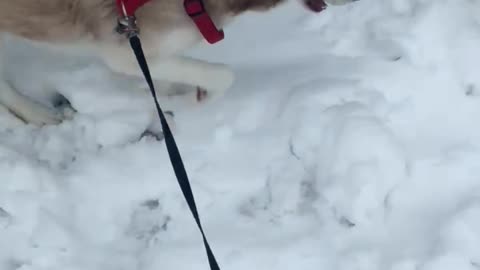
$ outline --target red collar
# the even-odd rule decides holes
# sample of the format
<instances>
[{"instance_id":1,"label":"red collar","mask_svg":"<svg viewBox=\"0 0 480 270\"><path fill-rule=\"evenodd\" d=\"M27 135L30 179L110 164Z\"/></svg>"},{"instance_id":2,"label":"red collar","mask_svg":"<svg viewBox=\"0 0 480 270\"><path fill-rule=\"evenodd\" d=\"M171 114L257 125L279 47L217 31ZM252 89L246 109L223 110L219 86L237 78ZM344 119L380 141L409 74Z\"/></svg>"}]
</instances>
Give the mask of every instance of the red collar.
<instances>
[{"instance_id":1,"label":"red collar","mask_svg":"<svg viewBox=\"0 0 480 270\"><path fill-rule=\"evenodd\" d=\"M203 0L184 0L184 9L187 14L193 21L204 38L211 44L218 42L224 39L224 31L217 29L213 21L208 13L205 9L204 5ZM134 16L136 10L151 0L116 0L118 10L121 17L130 16Z\"/></svg>"}]
</instances>

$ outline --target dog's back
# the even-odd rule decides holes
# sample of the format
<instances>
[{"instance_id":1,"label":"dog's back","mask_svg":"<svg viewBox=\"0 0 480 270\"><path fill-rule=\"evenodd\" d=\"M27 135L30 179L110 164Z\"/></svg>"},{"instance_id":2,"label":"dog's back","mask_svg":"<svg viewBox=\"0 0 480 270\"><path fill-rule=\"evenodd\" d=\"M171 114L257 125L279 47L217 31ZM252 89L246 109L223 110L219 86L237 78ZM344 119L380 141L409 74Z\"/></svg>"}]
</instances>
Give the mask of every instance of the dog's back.
<instances>
[{"instance_id":1,"label":"dog's back","mask_svg":"<svg viewBox=\"0 0 480 270\"><path fill-rule=\"evenodd\" d=\"M45 41L71 41L88 34L93 35L102 28L100 24L106 20L115 20L115 2L111 0L18 0L12 1L4 0L0 0L0 32L9 33L29 39Z\"/></svg>"}]
</instances>

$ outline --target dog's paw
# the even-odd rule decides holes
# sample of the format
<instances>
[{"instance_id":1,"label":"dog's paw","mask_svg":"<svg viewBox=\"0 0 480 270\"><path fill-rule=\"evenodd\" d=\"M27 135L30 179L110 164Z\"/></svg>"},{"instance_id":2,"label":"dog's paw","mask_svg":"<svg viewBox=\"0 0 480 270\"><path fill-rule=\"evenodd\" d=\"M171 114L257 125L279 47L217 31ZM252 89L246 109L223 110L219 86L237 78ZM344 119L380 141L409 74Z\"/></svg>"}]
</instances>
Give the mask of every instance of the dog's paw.
<instances>
[{"instance_id":1,"label":"dog's paw","mask_svg":"<svg viewBox=\"0 0 480 270\"><path fill-rule=\"evenodd\" d=\"M220 63L216 68L212 70L207 84L201 87L208 89L208 91L214 95L221 95L232 86L235 78L234 72L227 66Z\"/></svg>"},{"instance_id":2,"label":"dog's paw","mask_svg":"<svg viewBox=\"0 0 480 270\"><path fill-rule=\"evenodd\" d=\"M185 94L184 95L185 98L191 102L193 102L199 104L203 104L214 101L218 99L223 96L224 92L212 91L203 88L199 86L193 87L192 85L191 89L193 90Z\"/></svg>"},{"instance_id":3,"label":"dog's paw","mask_svg":"<svg viewBox=\"0 0 480 270\"><path fill-rule=\"evenodd\" d=\"M172 98L175 97L179 97L190 102L199 103L204 103L218 98L222 96L226 91L214 91L198 86L194 86L182 84L172 84L170 88L169 88L166 95Z\"/></svg>"},{"instance_id":4,"label":"dog's paw","mask_svg":"<svg viewBox=\"0 0 480 270\"><path fill-rule=\"evenodd\" d=\"M194 98L197 103L205 103L214 101L218 99L223 96L224 92L210 91L201 87L196 87L195 95Z\"/></svg>"},{"instance_id":5,"label":"dog's paw","mask_svg":"<svg viewBox=\"0 0 480 270\"><path fill-rule=\"evenodd\" d=\"M70 103L67 99L60 95L56 95L52 100L52 107L47 106L36 102L26 97L21 97L23 98L17 100L16 106L10 106L9 110L19 118L25 122L38 126L51 125L55 125L61 123L62 121L72 119L76 111L71 107Z\"/></svg>"},{"instance_id":6,"label":"dog's paw","mask_svg":"<svg viewBox=\"0 0 480 270\"><path fill-rule=\"evenodd\" d=\"M27 123L37 125L35 126L54 125L60 124L63 120L62 116L49 108L35 103L35 107L30 106L29 108L24 108L19 110L17 109L14 110L10 109L14 114Z\"/></svg>"},{"instance_id":7,"label":"dog's paw","mask_svg":"<svg viewBox=\"0 0 480 270\"><path fill-rule=\"evenodd\" d=\"M48 108L48 107L38 103L31 101L27 102L26 100L22 106L18 106L14 108L9 108L11 112L24 121L24 122L33 124L38 126L51 125L55 125L61 123L65 118L63 114L53 109Z\"/></svg>"},{"instance_id":8,"label":"dog's paw","mask_svg":"<svg viewBox=\"0 0 480 270\"><path fill-rule=\"evenodd\" d=\"M232 86L235 78L233 71L225 65L219 65L215 69L210 71L209 78L211 78L205 82L208 82L202 85L195 86L192 94L194 98L197 102L202 103L214 101L224 96L225 92Z\"/></svg>"}]
</instances>

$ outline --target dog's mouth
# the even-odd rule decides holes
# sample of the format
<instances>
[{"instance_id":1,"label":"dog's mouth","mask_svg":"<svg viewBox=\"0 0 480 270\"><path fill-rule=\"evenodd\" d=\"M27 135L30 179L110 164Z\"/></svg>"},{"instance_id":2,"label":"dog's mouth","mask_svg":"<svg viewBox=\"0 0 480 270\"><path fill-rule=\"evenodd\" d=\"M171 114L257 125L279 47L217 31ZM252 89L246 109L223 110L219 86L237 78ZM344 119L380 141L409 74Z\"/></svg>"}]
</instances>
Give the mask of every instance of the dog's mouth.
<instances>
[{"instance_id":1,"label":"dog's mouth","mask_svg":"<svg viewBox=\"0 0 480 270\"><path fill-rule=\"evenodd\" d=\"M304 0L305 5L312 11L315 12L320 12L324 10L327 6L326 2L323 0Z\"/></svg>"}]
</instances>

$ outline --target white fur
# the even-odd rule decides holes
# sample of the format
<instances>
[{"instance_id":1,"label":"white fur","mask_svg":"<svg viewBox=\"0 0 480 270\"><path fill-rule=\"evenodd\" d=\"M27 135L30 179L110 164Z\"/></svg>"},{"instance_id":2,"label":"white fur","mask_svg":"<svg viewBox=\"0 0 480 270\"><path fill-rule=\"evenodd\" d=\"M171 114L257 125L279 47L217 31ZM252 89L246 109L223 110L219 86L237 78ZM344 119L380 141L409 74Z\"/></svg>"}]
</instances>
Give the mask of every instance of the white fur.
<instances>
[{"instance_id":1,"label":"white fur","mask_svg":"<svg viewBox=\"0 0 480 270\"><path fill-rule=\"evenodd\" d=\"M163 86L171 85L171 83L179 83L202 88L208 91L210 97L220 97L232 84L234 80L234 74L228 67L222 64L216 64L181 56L185 50L201 40L199 32L189 23L170 23L161 32L150 33L141 31L141 36L146 37L143 43L146 55L151 67L151 73L154 80L165 82ZM143 76L132 51L129 46L118 42L118 36L110 35L109 29L104 29L107 33L105 37L95 41L87 39L61 45L50 43L45 43L46 46L55 46L59 49L85 52L99 56L113 71L136 76ZM3 80L0 68L0 103L5 106L28 122L39 124L48 124L60 122L65 117L64 113L59 113L32 101L19 93ZM345 5L356 0L324 0L331 5ZM166 94L171 89L160 89L159 94ZM0 48L2 41L2 37L0 37Z\"/></svg>"},{"instance_id":2,"label":"white fur","mask_svg":"<svg viewBox=\"0 0 480 270\"><path fill-rule=\"evenodd\" d=\"M186 30L179 28L166 35L153 35L155 39L146 41L144 46L150 67L153 80L166 82L163 86L173 83L187 84L196 87L200 87L209 91L209 98L220 97L233 84L234 74L226 65L211 63L178 55L198 41L198 34L189 29ZM143 76L131 49L126 46L121 46L114 42L92 43L82 41L75 44L63 44L59 45L43 44L48 47L76 54L93 54L99 56L113 71L134 76ZM5 82L4 78L0 74L0 104L2 104L26 121L38 125L55 124L60 122L66 117L61 113L35 102L19 93ZM170 89L158 88L160 95L166 95ZM159 46L151 49L152 44ZM0 45L3 39L0 38Z\"/></svg>"}]
</instances>

